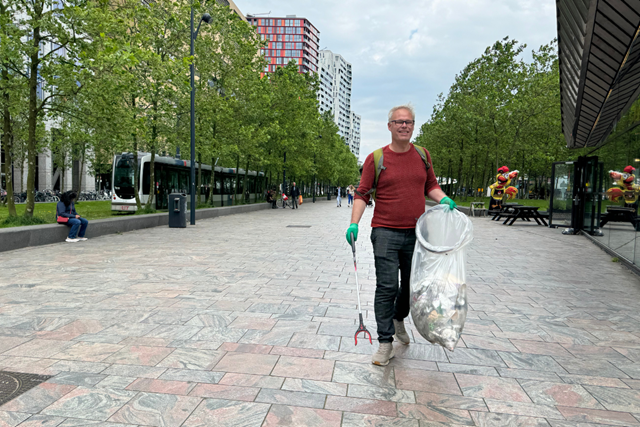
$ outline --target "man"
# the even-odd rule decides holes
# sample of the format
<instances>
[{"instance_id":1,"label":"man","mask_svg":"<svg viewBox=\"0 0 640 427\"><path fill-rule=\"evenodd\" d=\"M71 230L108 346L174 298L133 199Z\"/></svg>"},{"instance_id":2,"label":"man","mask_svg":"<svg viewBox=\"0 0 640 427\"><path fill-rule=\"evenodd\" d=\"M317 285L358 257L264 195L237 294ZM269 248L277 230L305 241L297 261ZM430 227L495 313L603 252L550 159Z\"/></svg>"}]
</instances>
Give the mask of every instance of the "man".
<instances>
[{"instance_id":1,"label":"man","mask_svg":"<svg viewBox=\"0 0 640 427\"><path fill-rule=\"evenodd\" d=\"M292 187L290 190L290 196L292 200L292 209L297 209L298 207L298 198L300 195L299 189L296 187L296 183L294 182L292 183Z\"/></svg>"},{"instance_id":2,"label":"man","mask_svg":"<svg viewBox=\"0 0 640 427\"><path fill-rule=\"evenodd\" d=\"M341 207L341 188L339 185L336 190L336 197L337 207Z\"/></svg>"},{"instance_id":3,"label":"man","mask_svg":"<svg viewBox=\"0 0 640 427\"><path fill-rule=\"evenodd\" d=\"M411 106L404 105L390 109L388 127L391 134L391 144L382 148L383 164L376 183L376 169L380 165L374 165L374 153L370 154L365 161L360 185L356 192L350 225L347 231L347 241L351 244L351 232L357 240L359 222L370 198L370 190L375 186L375 204L371 236L374 252L376 275L376 288L374 304L379 344L379 348L372 358L372 364L386 366L395 355L392 344L394 337L403 344L410 344L410 338L403 323L410 310L410 279L411 263L416 239L415 226L418 219L425 211L425 195L453 209L457 206L440 188L432 168L430 156L426 150L417 148L410 142L415 124L415 114ZM398 284L398 270L402 278Z\"/></svg>"}]
</instances>

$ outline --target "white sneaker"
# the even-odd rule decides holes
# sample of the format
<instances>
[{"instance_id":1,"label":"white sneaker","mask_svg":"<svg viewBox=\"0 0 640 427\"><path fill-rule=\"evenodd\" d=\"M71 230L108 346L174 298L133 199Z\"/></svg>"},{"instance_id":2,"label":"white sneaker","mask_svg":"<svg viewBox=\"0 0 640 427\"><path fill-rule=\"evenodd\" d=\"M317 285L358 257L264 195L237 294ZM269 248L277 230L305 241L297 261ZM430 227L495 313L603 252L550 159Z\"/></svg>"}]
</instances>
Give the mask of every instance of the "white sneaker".
<instances>
[{"instance_id":1,"label":"white sneaker","mask_svg":"<svg viewBox=\"0 0 640 427\"><path fill-rule=\"evenodd\" d=\"M410 344L410 338L405 328L404 321L399 321L395 319L393 319L394 326L395 330L395 336L394 334L395 339L396 339L403 344L407 345Z\"/></svg>"},{"instance_id":2,"label":"white sneaker","mask_svg":"<svg viewBox=\"0 0 640 427\"><path fill-rule=\"evenodd\" d=\"M79 242L79 239L76 239L68 238L67 237L66 242L76 243L74 242Z\"/></svg>"},{"instance_id":3,"label":"white sneaker","mask_svg":"<svg viewBox=\"0 0 640 427\"><path fill-rule=\"evenodd\" d=\"M77 240L81 241L85 241L89 239L88 238L82 237L78 237Z\"/></svg>"},{"instance_id":4,"label":"white sneaker","mask_svg":"<svg viewBox=\"0 0 640 427\"><path fill-rule=\"evenodd\" d=\"M380 343L378 351L372 356L372 363L381 366L385 366L389 364L390 359L394 357L395 353L392 343Z\"/></svg>"}]
</instances>

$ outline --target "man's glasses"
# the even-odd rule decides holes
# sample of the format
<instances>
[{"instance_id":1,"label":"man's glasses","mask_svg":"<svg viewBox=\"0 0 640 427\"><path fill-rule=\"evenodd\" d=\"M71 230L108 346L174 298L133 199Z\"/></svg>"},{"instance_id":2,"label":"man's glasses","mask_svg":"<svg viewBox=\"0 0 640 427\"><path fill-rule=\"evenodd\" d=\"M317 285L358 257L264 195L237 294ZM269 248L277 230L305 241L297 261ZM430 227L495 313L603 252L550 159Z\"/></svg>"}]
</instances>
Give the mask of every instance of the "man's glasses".
<instances>
[{"instance_id":1,"label":"man's glasses","mask_svg":"<svg viewBox=\"0 0 640 427\"><path fill-rule=\"evenodd\" d=\"M391 120L390 123L392 123L398 126L406 125L408 126L412 126L415 124L415 120Z\"/></svg>"}]
</instances>

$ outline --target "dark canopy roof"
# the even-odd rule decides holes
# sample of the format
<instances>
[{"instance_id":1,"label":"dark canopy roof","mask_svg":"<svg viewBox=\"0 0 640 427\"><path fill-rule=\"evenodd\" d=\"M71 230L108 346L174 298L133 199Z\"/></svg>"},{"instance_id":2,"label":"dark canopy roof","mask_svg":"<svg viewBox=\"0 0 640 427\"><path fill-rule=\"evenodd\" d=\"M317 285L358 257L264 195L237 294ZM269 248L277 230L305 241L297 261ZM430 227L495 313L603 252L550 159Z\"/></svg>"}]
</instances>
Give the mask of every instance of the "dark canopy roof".
<instances>
[{"instance_id":1,"label":"dark canopy roof","mask_svg":"<svg viewBox=\"0 0 640 427\"><path fill-rule=\"evenodd\" d=\"M562 125L568 148L577 148L599 145L606 139L619 119L640 95L640 26L640 0L557 0L558 36L562 117Z\"/></svg>"}]
</instances>

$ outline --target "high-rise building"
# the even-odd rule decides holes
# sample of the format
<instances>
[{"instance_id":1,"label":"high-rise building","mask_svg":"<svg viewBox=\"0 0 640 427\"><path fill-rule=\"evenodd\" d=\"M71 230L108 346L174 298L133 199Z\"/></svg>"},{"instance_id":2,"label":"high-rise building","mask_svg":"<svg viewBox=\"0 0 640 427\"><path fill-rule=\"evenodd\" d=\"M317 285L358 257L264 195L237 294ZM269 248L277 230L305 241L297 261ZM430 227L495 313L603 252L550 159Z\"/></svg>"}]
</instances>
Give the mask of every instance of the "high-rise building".
<instances>
[{"instance_id":1,"label":"high-rise building","mask_svg":"<svg viewBox=\"0 0 640 427\"><path fill-rule=\"evenodd\" d=\"M351 111L350 114L350 131L349 146L352 153L359 157L360 141L360 134L361 116Z\"/></svg>"},{"instance_id":2,"label":"high-rise building","mask_svg":"<svg viewBox=\"0 0 640 427\"><path fill-rule=\"evenodd\" d=\"M358 156L360 143L360 117L351 111L352 67L343 57L328 50L320 50L320 57L319 65L320 73L320 89L318 95L319 101L322 101L321 96L331 88L332 98L332 104L334 121L339 129L339 134L350 148L351 152ZM330 86L324 83L329 80L333 83ZM323 107L322 102L320 102L321 113Z\"/></svg>"},{"instance_id":3,"label":"high-rise building","mask_svg":"<svg viewBox=\"0 0 640 427\"><path fill-rule=\"evenodd\" d=\"M319 69L319 85L317 95L320 113L331 112L333 115L333 73L324 67L327 66L320 60Z\"/></svg>"},{"instance_id":4,"label":"high-rise building","mask_svg":"<svg viewBox=\"0 0 640 427\"><path fill-rule=\"evenodd\" d=\"M298 64L299 73L318 72L319 30L305 18L299 18L294 15L288 15L284 18L258 17L251 15L247 15L248 22L255 27L262 39L268 41L268 46L261 51L269 63L264 68L265 73L273 72L279 67L286 65L293 60Z\"/></svg>"}]
</instances>

